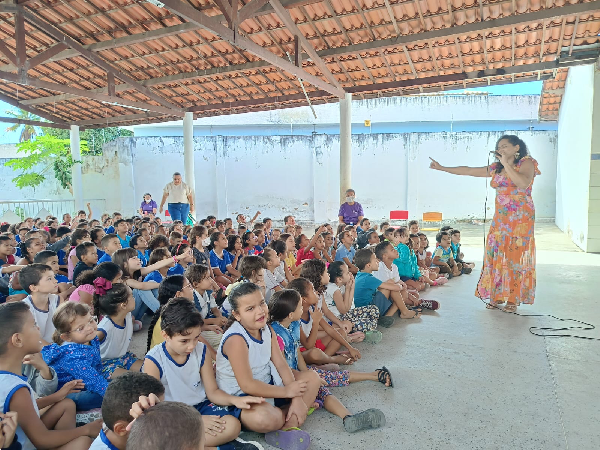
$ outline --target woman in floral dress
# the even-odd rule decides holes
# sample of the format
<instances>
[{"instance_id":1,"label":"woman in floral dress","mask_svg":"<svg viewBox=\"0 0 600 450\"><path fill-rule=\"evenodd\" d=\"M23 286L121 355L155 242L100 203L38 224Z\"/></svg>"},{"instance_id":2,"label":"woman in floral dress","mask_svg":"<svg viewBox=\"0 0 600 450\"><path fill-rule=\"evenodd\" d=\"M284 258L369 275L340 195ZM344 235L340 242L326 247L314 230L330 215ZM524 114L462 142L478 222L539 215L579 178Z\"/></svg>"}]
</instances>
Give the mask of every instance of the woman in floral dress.
<instances>
[{"instance_id":1,"label":"woman in floral dress","mask_svg":"<svg viewBox=\"0 0 600 450\"><path fill-rule=\"evenodd\" d=\"M496 162L486 167L444 167L431 158L430 168L447 172L453 174L480 177L492 177L491 186L496 190L495 213L487 236L485 257L482 273L474 295L489 302L488 308L495 308L500 304L507 303L503 310L514 313L520 303L533 304L536 284L534 224L535 218L535 210L531 194L534 177L540 174L537 161L529 155L526 144L515 135L504 135L497 141L495 153Z\"/></svg>"}]
</instances>

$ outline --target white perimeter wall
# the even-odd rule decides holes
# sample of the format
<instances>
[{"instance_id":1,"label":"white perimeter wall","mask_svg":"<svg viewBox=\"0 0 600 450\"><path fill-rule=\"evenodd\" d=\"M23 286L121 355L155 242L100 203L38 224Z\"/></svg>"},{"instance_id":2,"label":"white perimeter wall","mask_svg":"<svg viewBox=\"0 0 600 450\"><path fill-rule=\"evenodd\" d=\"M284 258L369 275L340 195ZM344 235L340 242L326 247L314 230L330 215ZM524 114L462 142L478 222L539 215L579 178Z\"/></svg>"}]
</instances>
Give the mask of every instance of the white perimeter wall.
<instances>
[{"instance_id":1,"label":"white perimeter wall","mask_svg":"<svg viewBox=\"0 0 600 450\"><path fill-rule=\"evenodd\" d=\"M588 215L591 147L592 143L592 121L594 90L594 66L578 66L570 68L561 105L559 117L557 169L556 184L556 223L559 228L569 235L575 244L586 251L588 235Z\"/></svg>"},{"instance_id":2,"label":"white perimeter wall","mask_svg":"<svg viewBox=\"0 0 600 450\"><path fill-rule=\"evenodd\" d=\"M258 209L266 216L280 218L287 214L294 214L299 220L318 221L336 219L339 205L339 136L318 135L314 136L195 137L196 204L199 217L213 214L222 217L243 213L252 214ZM368 218L376 220L389 218L389 210L408 209L411 216L418 217L425 211L441 211L447 219L483 218L486 188L485 179L453 176L429 170L429 155L444 165L486 165L489 152L502 133L490 132L471 133L420 133L353 135L353 186ZM123 210L128 203L137 206L144 193L151 192L158 203L162 194L162 189L176 170L184 174L182 138L172 137L121 138L104 148L109 153L118 152L120 161L130 158L133 169L130 182L123 186ZM542 175L536 179L534 194L538 218L555 218L556 200L556 131L518 133L528 145L532 154L539 162ZM493 214L494 191L489 189L488 218Z\"/></svg>"},{"instance_id":3,"label":"white perimeter wall","mask_svg":"<svg viewBox=\"0 0 600 450\"><path fill-rule=\"evenodd\" d=\"M312 221L336 220L339 204L339 139L337 135L317 135L313 136L293 136L195 137L196 204L199 217L214 214L221 218L239 213L253 214L257 208L265 215L280 219L287 214L295 214L299 220ZM483 218L486 188L485 179L453 176L429 170L429 155L445 165L486 165L489 152L502 132L469 132L465 133L421 133L353 135L353 185L368 217L378 221L389 218L389 210L408 209L411 217L420 217L424 211L441 211L446 219ZM92 202L93 212L116 211L131 215L138 208L143 194L149 191L159 203L165 185L176 170L184 174L182 137L139 137L119 139L105 146L103 156L85 158L83 166L84 199L104 199ZM556 167L557 137L554 131L518 132L528 145L532 154L539 162L542 175L536 179L534 193L538 219L556 217ZM18 190L11 181L16 173L0 164L0 200L47 199L72 199L69 192L62 189L52 178L37 189ZM494 213L494 191L489 188L488 218Z\"/></svg>"}]
</instances>

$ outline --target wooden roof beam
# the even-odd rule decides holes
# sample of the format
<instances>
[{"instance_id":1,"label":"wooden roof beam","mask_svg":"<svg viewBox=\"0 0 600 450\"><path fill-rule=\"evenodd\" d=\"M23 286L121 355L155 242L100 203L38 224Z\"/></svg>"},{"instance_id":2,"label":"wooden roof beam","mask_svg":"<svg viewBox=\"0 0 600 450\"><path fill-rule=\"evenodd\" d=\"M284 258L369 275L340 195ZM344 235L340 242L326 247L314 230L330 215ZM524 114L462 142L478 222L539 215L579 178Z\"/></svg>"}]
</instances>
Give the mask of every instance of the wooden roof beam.
<instances>
[{"instance_id":1,"label":"wooden roof beam","mask_svg":"<svg viewBox=\"0 0 600 450\"><path fill-rule=\"evenodd\" d=\"M137 90L166 108L170 108L178 112L184 111L174 105L145 86L139 83L139 81L126 74L110 64L93 52L84 48L80 43L30 12L23 13L27 21L58 41L67 45L81 54L86 58L108 73L112 73L115 77L130 85L133 88Z\"/></svg>"},{"instance_id":2,"label":"wooden roof beam","mask_svg":"<svg viewBox=\"0 0 600 450\"><path fill-rule=\"evenodd\" d=\"M46 122L31 120L23 119L19 119L12 117L0 117L0 122L4 123L8 123L22 125L29 125L45 127L65 129L70 129L70 124L60 123Z\"/></svg>"},{"instance_id":3,"label":"wooden roof beam","mask_svg":"<svg viewBox=\"0 0 600 450\"><path fill-rule=\"evenodd\" d=\"M13 98L6 95L0 93L0 100L12 106L23 110L55 123L64 123L65 121L53 115L24 104Z\"/></svg>"},{"instance_id":4,"label":"wooden roof beam","mask_svg":"<svg viewBox=\"0 0 600 450\"><path fill-rule=\"evenodd\" d=\"M137 109L159 112L165 114L176 116L183 117L184 111L173 108L153 105L148 103L137 102L114 96L110 96L105 94L95 93L82 89L72 87L66 84L61 84L44 81L38 78L32 78L25 75L21 75L0 71L0 79L16 83L59 92L68 93L78 97L90 98L101 102L105 102L110 104L114 103L126 107L128 106Z\"/></svg>"},{"instance_id":5,"label":"wooden roof beam","mask_svg":"<svg viewBox=\"0 0 600 450\"><path fill-rule=\"evenodd\" d=\"M296 67L293 63L278 56L247 38L236 34L232 30L221 24L213 18L206 15L189 4L179 0L163 0L164 5L172 11L182 16L187 20L196 24L202 28L214 33L231 44L243 49L255 55L271 64L312 84L316 87L320 88L340 97L344 95L344 91L336 86L330 84L318 77L310 74L301 68Z\"/></svg>"},{"instance_id":6,"label":"wooden roof beam","mask_svg":"<svg viewBox=\"0 0 600 450\"><path fill-rule=\"evenodd\" d=\"M343 92L343 88L324 62L319 56L313 46L308 41L293 20L289 12L284 8L279 0L270 0L271 5L280 19L282 20L290 33L298 37L301 45L317 67L320 69L324 77L334 86Z\"/></svg>"}]
</instances>

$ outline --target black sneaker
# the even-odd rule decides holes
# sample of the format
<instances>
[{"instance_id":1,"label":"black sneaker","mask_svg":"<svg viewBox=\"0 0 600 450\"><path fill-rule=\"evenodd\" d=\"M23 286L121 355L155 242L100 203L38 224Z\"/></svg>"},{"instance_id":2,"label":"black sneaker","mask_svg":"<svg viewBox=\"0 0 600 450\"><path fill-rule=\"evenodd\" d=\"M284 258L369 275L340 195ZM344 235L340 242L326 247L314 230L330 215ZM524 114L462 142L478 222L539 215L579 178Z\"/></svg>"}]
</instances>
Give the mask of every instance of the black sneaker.
<instances>
[{"instance_id":1,"label":"black sneaker","mask_svg":"<svg viewBox=\"0 0 600 450\"><path fill-rule=\"evenodd\" d=\"M352 415L346 416L343 420L343 424L346 431L352 433L366 429L373 429L385 426L386 420L384 413L377 409L368 409L368 410Z\"/></svg>"}]
</instances>

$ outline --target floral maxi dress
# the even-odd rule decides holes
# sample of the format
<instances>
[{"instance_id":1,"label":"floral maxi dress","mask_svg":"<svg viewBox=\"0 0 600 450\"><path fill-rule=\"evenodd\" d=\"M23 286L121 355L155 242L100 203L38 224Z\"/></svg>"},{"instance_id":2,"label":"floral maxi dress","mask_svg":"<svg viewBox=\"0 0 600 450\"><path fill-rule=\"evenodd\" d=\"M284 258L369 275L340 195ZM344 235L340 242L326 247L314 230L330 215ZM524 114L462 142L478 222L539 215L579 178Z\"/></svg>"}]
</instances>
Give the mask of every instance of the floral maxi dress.
<instances>
[{"instance_id":1,"label":"floral maxi dress","mask_svg":"<svg viewBox=\"0 0 600 450\"><path fill-rule=\"evenodd\" d=\"M534 225L535 217L535 207L531 196L533 181L527 189L520 189L507 176L494 173L490 186L496 189L495 212L487 237L485 258L481 275L475 294L479 298L496 303L521 304L534 304L536 282ZM520 169L522 162L528 158L534 165L534 177L540 174L537 161L528 156L521 159L516 166L516 171ZM490 173L494 171L495 163L490 166Z\"/></svg>"}]
</instances>

